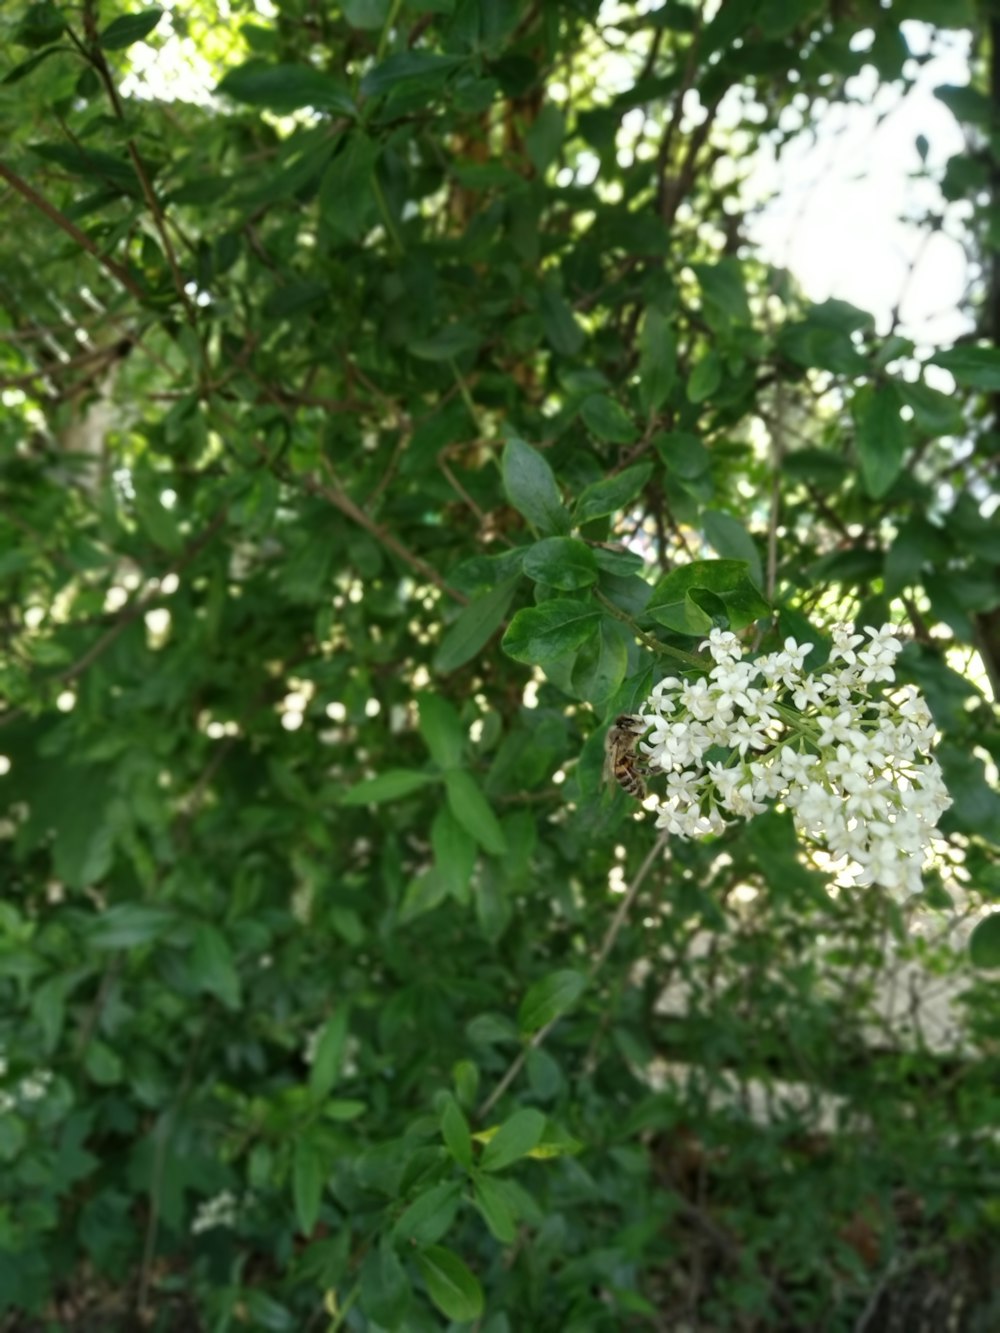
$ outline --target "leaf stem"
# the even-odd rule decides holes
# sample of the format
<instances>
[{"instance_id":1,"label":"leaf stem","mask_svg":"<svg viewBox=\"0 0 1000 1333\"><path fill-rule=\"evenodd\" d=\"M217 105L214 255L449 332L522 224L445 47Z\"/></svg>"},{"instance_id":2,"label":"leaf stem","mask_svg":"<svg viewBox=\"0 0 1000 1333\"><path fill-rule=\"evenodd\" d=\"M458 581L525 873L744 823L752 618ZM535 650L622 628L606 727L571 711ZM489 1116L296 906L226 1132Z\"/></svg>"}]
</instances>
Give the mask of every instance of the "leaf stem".
<instances>
[{"instance_id":1,"label":"leaf stem","mask_svg":"<svg viewBox=\"0 0 1000 1333\"><path fill-rule=\"evenodd\" d=\"M449 362L459 393L476 429L481 437L484 433L481 427L476 406L466 383L454 359L450 357Z\"/></svg>"},{"instance_id":2,"label":"leaf stem","mask_svg":"<svg viewBox=\"0 0 1000 1333\"><path fill-rule=\"evenodd\" d=\"M333 1321L329 1326L327 1333L337 1333L342 1327L347 1316L360 1294L360 1284L358 1281L352 1288L335 1314Z\"/></svg>"},{"instance_id":3,"label":"leaf stem","mask_svg":"<svg viewBox=\"0 0 1000 1333\"><path fill-rule=\"evenodd\" d=\"M405 248L396 227L389 210L387 201L378 178L376 168L371 173L371 182L379 212L388 235L399 253L405 253Z\"/></svg>"},{"instance_id":4,"label":"leaf stem","mask_svg":"<svg viewBox=\"0 0 1000 1333\"><path fill-rule=\"evenodd\" d=\"M380 34L375 57L377 62L382 61L392 29L396 21L402 4L402 0L393 0Z\"/></svg>"},{"instance_id":5,"label":"leaf stem","mask_svg":"<svg viewBox=\"0 0 1000 1333\"><path fill-rule=\"evenodd\" d=\"M25 200L57 226L81 248L88 253L109 273L139 302L145 302L148 296L135 281L127 270L106 254L102 253L91 238L66 217L7 165L0 161L0 179L6 180Z\"/></svg>"},{"instance_id":6,"label":"leaf stem","mask_svg":"<svg viewBox=\"0 0 1000 1333\"><path fill-rule=\"evenodd\" d=\"M646 646L658 654L669 656L689 667L704 672L707 668L703 658L663 643L639 628L633 618L619 608L600 591L595 589L595 596L598 602L613 616L628 626L636 637Z\"/></svg>"}]
</instances>

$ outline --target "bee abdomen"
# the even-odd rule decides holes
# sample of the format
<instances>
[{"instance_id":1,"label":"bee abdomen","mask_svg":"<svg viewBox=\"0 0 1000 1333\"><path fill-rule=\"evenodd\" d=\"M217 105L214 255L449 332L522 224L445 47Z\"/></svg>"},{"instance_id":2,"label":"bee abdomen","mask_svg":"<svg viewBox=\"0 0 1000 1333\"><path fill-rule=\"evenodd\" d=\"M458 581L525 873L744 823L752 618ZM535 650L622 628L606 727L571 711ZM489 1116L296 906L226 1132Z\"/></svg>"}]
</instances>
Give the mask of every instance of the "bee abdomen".
<instances>
[{"instance_id":1,"label":"bee abdomen","mask_svg":"<svg viewBox=\"0 0 1000 1333\"><path fill-rule=\"evenodd\" d=\"M616 773L616 777L619 784L625 792L640 799L644 799L646 792L645 784L639 774L627 768Z\"/></svg>"}]
</instances>

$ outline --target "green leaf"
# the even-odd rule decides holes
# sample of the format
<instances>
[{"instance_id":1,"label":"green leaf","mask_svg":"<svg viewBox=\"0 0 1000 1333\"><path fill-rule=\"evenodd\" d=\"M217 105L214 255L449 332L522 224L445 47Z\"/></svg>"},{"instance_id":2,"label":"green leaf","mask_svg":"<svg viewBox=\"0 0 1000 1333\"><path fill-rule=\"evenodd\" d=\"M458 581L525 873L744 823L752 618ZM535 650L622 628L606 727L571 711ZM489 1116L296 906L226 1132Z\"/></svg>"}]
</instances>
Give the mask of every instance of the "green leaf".
<instances>
[{"instance_id":1,"label":"green leaf","mask_svg":"<svg viewBox=\"0 0 1000 1333\"><path fill-rule=\"evenodd\" d=\"M109 908L98 915L88 933L88 943L96 949L131 949L152 942L176 924L177 918L171 910L137 903L122 903Z\"/></svg>"},{"instance_id":2,"label":"green leaf","mask_svg":"<svg viewBox=\"0 0 1000 1333\"><path fill-rule=\"evenodd\" d=\"M702 523L705 537L721 557L747 562L749 573L755 584L759 587L763 585L763 573L760 555L753 539L742 524L731 515L720 511L707 510L703 512Z\"/></svg>"},{"instance_id":3,"label":"green leaf","mask_svg":"<svg viewBox=\"0 0 1000 1333\"><path fill-rule=\"evenodd\" d=\"M525 663L543 665L578 649L595 634L602 615L600 608L590 603L564 599L554 599L520 611L513 618L502 640L502 647L510 657Z\"/></svg>"},{"instance_id":4,"label":"green leaf","mask_svg":"<svg viewBox=\"0 0 1000 1333\"><path fill-rule=\"evenodd\" d=\"M481 1160L481 1170L488 1172L500 1171L531 1152L541 1141L545 1131L546 1119L543 1113L531 1108L524 1108L513 1113L496 1132L485 1145Z\"/></svg>"},{"instance_id":5,"label":"green leaf","mask_svg":"<svg viewBox=\"0 0 1000 1333\"><path fill-rule=\"evenodd\" d=\"M547 103L540 111L525 134L525 145L530 159L538 173L542 175L555 159L562 145L566 129L565 118L562 111L552 103Z\"/></svg>"},{"instance_id":6,"label":"green leaf","mask_svg":"<svg viewBox=\"0 0 1000 1333\"><path fill-rule=\"evenodd\" d=\"M457 1181L439 1183L420 1194L404 1211L393 1228L394 1238L399 1242L413 1241L422 1245L433 1245L447 1234L455 1219L461 1196L461 1186Z\"/></svg>"},{"instance_id":7,"label":"green leaf","mask_svg":"<svg viewBox=\"0 0 1000 1333\"><path fill-rule=\"evenodd\" d=\"M527 550L524 560L524 573L534 580L564 591L573 591L596 583L598 576L597 564L593 551L582 541L567 537L553 537L538 542Z\"/></svg>"},{"instance_id":8,"label":"green leaf","mask_svg":"<svg viewBox=\"0 0 1000 1333\"><path fill-rule=\"evenodd\" d=\"M350 26L356 29L374 31L380 30L386 21L391 7L391 0L342 0L341 7L344 17Z\"/></svg>"},{"instance_id":9,"label":"green leaf","mask_svg":"<svg viewBox=\"0 0 1000 1333\"><path fill-rule=\"evenodd\" d=\"M358 806L396 800L409 795L435 781L431 775L417 771L402 769L391 769L376 777L360 782L346 792L340 799L341 804L347 806Z\"/></svg>"},{"instance_id":10,"label":"green leaf","mask_svg":"<svg viewBox=\"0 0 1000 1333\"><path fill-rule=\"evenodd\" d=\"M643 570L645 563L642 556L634 552L623 550L609 550L598 546L594 551L596 561L599 569L613 576L617 579L625 579L638 574Z\"/></svg>"},{"instance_id":11,"label":"green leaf","mask_svg":"<svg viewBox=\"0 0 1000 1333\"><path fill-rule=\"evenodd\" d=\"M435 655L433 664L435 671L444 674L450 673L476 656L491 638L502 623L520 579L519 574L504 581L466 606L444 635Z\"/></svg>"},{"instance_id":12,"label":"green leaf","mask_svg":"<svg viewBox=\"0 0 1000 1333\"><path fill-rule=\"evenodd\" d=\"M42 50L14 67L0 80L0 86L16 84L26 77L35 69L55 54L73 50L67 46L55 45Z\"/></svg>"},{"instance_id":13,"label":"green leaf","mask_svg":"<svg viewBox=\"0 0 1000 1333\"><path fill-rule=\"evenodd\" d=\"M657 435L653 441L659 455L670 472L683 479L690 480L701 476L709 469L712 460L710 452L695 435L685 432L671 432Z\"/></svg>"},{"instance_id":14,"label":"green leaf","mask_svg":"<svg viewBox=\"0 0 1000 1333\"><path fill-rule=\"evenodd\" d=\"M715 596L723 606L731 628L735 630L744 628L769 612L769 605L748 577L746 563L735 560L694 561L673 571L657 582L645 611L658 623L682 633L702 636L713 624L712 616L700 609L698 594L703 593Z\"/></svg>"},{"instance_id":15,"label":"green leaf","mask_svg":"<svg viewBox=\"0 0 1000 1333\"><path fill-rule=\"evenodd\" d=\"M443 770L460 766L467 738L465 730L453 705L440 695L426 693L419 695L419 730L435 763Z\"/></svg>"},{"instance_id":16,"label":"green leaf","mask_svg":"<svg viewBox=\"0 0 1000 1333\"><path fill-rule=\"evenodd\" d=\"M652 465L641 464L622 471L606 479L590 484L580 495L574 508L574 522L578 525L626 509L647 484L652 473Z\"/></svg>"},{"instance_id":17,"label":"green leaf","mask_svg":"<svg viewBox=\"0 0 1000 1333\"><path fill-rule=\"evenodd\" d=\"M214 91L248 105L263 107L279 113L310 107L320 110L333 110L353 116L357 109L346 88L339 80L320 70L305 64L272 64L255 59L226 74Z\"/></svg>"},{"instance_id":18,"label":"green leaf","mask_svg":"<svg viewBox=\"0 0 1000 1333\"><path fill-rule=\"evenodd\" d=\"M95 148L69 143L56 143L36 142L29 145L30 151L45 160L54 162L69 172L91 182L137 197L142 191L132 163L127 158Z\"/></svg>"},{"instance_id":19,"label":"green leaf","mask_svg":"<svg viewBox=\"0 0 1000 1333\"><path fill-rule=\"evenodd\" d=\"M475 1201L492 1235L502 1244L512 1244L516 1234L516 1222L509 1205L502 1181L493 1180L490 1176L477 1173L474 1185L474 1193Z\"/></svg>"},{"instance_id":20,"label":"green leaf","mask_svg":"<svg viewBox=\"0 0 1000 1333\"><path fill-rule=\"evenodd\" d=\"M588 430L598 439L605 442L626 444L634 442L638 437L638 431L631 419L618 403L607 395L595 394L585 399L581 406L581 415Z\"/></svg>"},{"instance_id":21,"label":"green leaf","mask_svg":"<svg viewBox=\"0 0 1000 1333\"><path fill-rule=\"evenodd\" d=\"M492 855L502 856L506 853L507 847L500 825L486 798L471 775L463 770L451 770L444 774L449 805L456 820L479 844L484 850Z\"/></svg>"},{"instance_id":22,"label":"green leaf","mask_svg":"<svg viewBox=\"0 0 1000 1333\"><path fill-rule=\"evenodd\" d=\"M344 1054L348 1031L349 1011L347 1005L342 1004L325 1023L316 1042L308 1082L310 1093L315 1100L322 1100L336 1084Z\"/></svg>"},{"instance_id":23,"label":"green leaf","mask_svg":"<svg viewBox=\"0 0 1000 1333\"><path fill-rule=\"evenodd\" d=\"M324 283L315 281L295 281L287 282L282 280L268 295L262 305L262 314L269 319L285 319L312 311L320 311L329 302L329 291ZM294 566L289 565L289 572L294 571Z\"/></svg>"},{"instance_id":24,"label":"green leaf","mask_svg":"<svg viewBox=\"0 0 1000 1333\"><path fill-rule=\"evenodd\" d=\"M731 323L750 323L750 314L742 267L739 261L733 258L725 258L714 264L698 264L692 265L701 289L704 315L710 327L723 330Z\"/></svg>"},{"instance_id":25,"label":"green leaf","mask_svg":"<svg viewBox=\"0 0 1000 1333\"><path fill-rule=\"evenodd\" d=\"M356 1099L329 1099L323 1104L322 1112L325 1117L337 1122L345 1122L352 1121L365 1114L368 1109L367 1103Z\"/></svg>"},{"instance_id":26,"label":"green leaf","mask_svg":"<svg viewBox=\"0 0 1000 1333\"><path fill-rule=\"evenodd\" d=\"M948 558L950 547L943 533L932 525L921 515L912 515L900 525L885 558L885 589L888 596L898 596L905 588L920 584L925 566Z\"/></svg>"},{"instance_id":27,"label":"green leaf","mask_svg":"<svg viewBox=\"0 0 1000 1333\"><path fill-rule=\"evenodd\" d=\"M549 281L543 285L540 301L540 309L545 337L559 355L568 357L576 355L581 349L586 339L586 334L559 290Z\"/></svg>"},{"instance_id":28,"label":"green leaf","mask_svg":"<svg viewBox=\"0 0 1000 1333\"><path fill-rule=\"evenodd\" d=\"M1000 968L1000 912L993 912L978 923L972 932L969 942L970 960L975 967L986 969Z\"/></svg>"},{"instance_id":29,"label":"green leaf","mask_svg":"<svg viewBox=\"0 0 1000 1333\"><path fill-rule=\"evenodd\" d=\"M508 440L503 450L502 467L504 489L511 504L542 534L567 533L571 525L552 470L542 453L515 437Z\"/></svg>"},{"instance_id":30,"label":"green leaf","mask_svg":"<svg viewBox=\"0 0 1000 1333\"><path fill-rule=\"evenodd\" d=\"M149 538L158 546L171 553L177 553L183 544L176 518L172 510L165 507L159 495L165 488L164 479L151 470L136 468L131 475L135 493L135 512L141 526Z\"/></svg>"},{"instance_id":31,"label":"green leaf","mask_svg":"<svg viewBox=\"0 0 1000 1333\"><path fill-rule=\"evenodd\" d=\"M374 174L379 155L379 146L361 130L354 130L346 138L344 145L328 164L322 176L319 189L319 209L322 222L338 236L357 242L374 222L377 212L377 203L373 183Z\"/></svg>"},{"instance_id":32,"label":"green leaf","mask_svg":"<svg viewBox=\"0 0 1000 1333\"><path fill-rule=\"evenodd\" d=\"M907 7L907 16L915 20L932 23L940 27L966 28L972 26L976 20L976 0L909 0Z\"/></svg>"},{"instance_id":33,"label":"green leaf","mask_svg":"<svg viewBox=\"0 0 1000 1333\"><path fill-rule=\"evenodd\" d=\"M437 866L433 866L412 879L407 886L400 909L400 921L405 924L438 907L449 894L449 883Z\"/></svg>"},{"instance_id":34,"label":"green leaf","mask_svg":"<svg viewBox=\"0 0 1000 1333\"><path fill-rule=\"evenodd\" d=\"M0 1162L13 1162L20 1156L27 1140L27 1127L23 1118L17 1116L8 1109L0 1120ZM100 1083L101 1079L95 1078L94 1081ZM10 1290L9 1283L6 1290Z\"/></svg>"},{"instance_id":35,"label":"green leaf","mask_svg":"<svg viewBox=\"0 0 1000 1333\"><path fill-rule=\"evenodd\" d=\"M778 336L778 348L792 362L802 367L822 369L837 374L856 376L865 374L869 368L865 358L854 345L848 327L837 327L818 316L816 307L807 320L784 327Z\"/></svg>"},{"instance_id":36,"label":"green leaf","mask_svg":"<svg viewBox=\"0 0 1000 1333\"><path fill-rule=\"evenodd\" d=\"M468 1170L472 1164L472 1150L470 1130L464 1114L455 1099L449 1095L441 1115L441 1129L444 1142L455 1161L464 1169Z\"/></svg>"},{"instance_id":37,"label":"green leaf","mask_svg":"<svg viewBox=\"0 0 1000 1333\"><path fill-rule=\"evenodd\" d=\"M975 346L963 344L935 354L931 359L933 363L949 371L958 385L993 392L1000 390L1000 349L992 346Z\"/></svg>"},{"instance_id":38,"label":"green leaf","mask_svg":"<svg viewBox=\"0 0 1000 1333\"><path fill-rule=\"evenodd\" d=\"M293 1159L293 1199L299 1232L305 1237L310 1237L315 1229L319 1213L324 1183L324 1179L320 1157L313 1144L306 1138L300 1138L295 1145Z\"/></svg>"},{"instance_id":39,"label":"green leaf","mask_svg":"<svg viewBox=\"0 0 1000 1333\"><path fill-rule=\"evenodd\" d=\"M401 88L436 92L453 72L465 64L465 58L426 51L414 50L401 52L391 55L366 73L361 82L361 90L368 97L373 98Z\"/></svg>"},{"instance_id":40,"label":"green leaf","mask_svg":"<svg viewBox=\"0 0 1000 1333\"><path fill-rule=\"evenodd\" d=\"M695 365L688 380L687 397L692 404L699 404L711 398L718 390L722 381L722 364L717 352L709 351Z\"/></svg>"},{"instance_id":41,"label":"green leaf","mask_svg":"<svg viewBox=\"0 0 1000 1333\"><path fill-rule=\"evenodd\" d=\"M921 382L911 383L896 381L896 388L902 402L911 408L916 429L922 435L933 438L958 433L963 429L963 417L959 403L952 397Z\"/></svg>"},{"instance_id":42,"label":"green leaf","mask_svg":"<svg viewBox=\"0 0 1000 1333\"><path fill-rule=\"evenodd\" d=\"M153 8L142 12L118 17L111 22L99 36L99 45L106 50L118 50L123 49L146 37L158 23L164 10Z\"/></svg>"},{"instance_id":43,"label":"green leaf","mask_svg":"<svg viewBox=\"0 0 1000 1333\"><path fill-rule=\"evenodd\" d=\"M104 1087L113 1086L121 1081L123 1074L123 1063L120 1056L104 1042L93 1040L88 1045L84 1058L84 1065L88 1075L94 1082Z\"/></svg>"},{"instance_id":44,"label":"green leaf","mask_svg":"<svg viewBox=\"0 0 1000 1333\"><path fill-rule=\"evenodd\" d=\"M627 673L628 661L629 634L621 623L606 616L601 619L599 634L582 646L574 663L571 677L574 690L596 708L601 708L619 689Z\"/></svg>"},{"instance_id":45,"label":"green leaf","mask_svg":"<svg viewBox=\"0 0 1000 1333\"><path fill-rule=\"evenodd\" d=\"M669 398L677 377L677 349L676 336L667 319L659 310L651 307L646 310L640 334L639 390L642 407L647 417L653 416Z\"/></svg>"},{"instance_id":46,"label":"green leaf","mask_svg":"<svg viewBox=\"0 0 1000 1333\"><path fill-rule=\"evenodd\" d=\"M11 39L14 43L32 49L43 47L57 40L66 29L66 19L59 7L44 0L27 6L11 35Z\"/></svg>"},{"instance_id":47,"label":"green leaf","mask_svg":"<svg viewBox=\"0 0 1000 1333\"><path fill-rule=\"evenodd\" d=\"M214 994L227 1008L235 1010L240 1007L241 997L240 982L229 944L220 931L212 925L200 924L195 928L191 964L192 976L200 990Z\"/></svg>"},{"instance_id":48,"label":"green leaf","mask_svg":"<svg viewBox=\"0 0 1000 1333\"><path fill-rule=\"evenodd\" d=\"M461 1322L468 1322L479 1318L483 1314L484 1300L481 1285L458 1256L444 1247L433 1246L418 1253L417 1258L431 1300L447 1318Z\"/></svg>"},{"instance_id":49,"label":"green leaf","mask_svg":"<svg viewBox=\"0 0 1000 1333\"><path fill-rule=\"evenodd\" d=\"M436 873L450 896L463 903L469 902L471 881L477 857L477 846L475 840L458 821L449 807L442 807L436 814L431 829L431 843L434 853Z\"/></svg>"},{"instance_id":50,"label":"green leaf","mask_svg":"<svg viewBox=\"0 0 1000 1333\"><path fill-rule=\"evenodd\" d=\"M396 1329L405 1317L411 1294L409 1281L389 1237L385 1235L377 1246L369 1251L362 1266L360 1284L360 1304L365 1314L386 1329Z\"/></svg>"},{"instance_id":51,"label":"green leaf","mask_svg":"<svg viewBox=\"0 0 1000 1333\"><path fill-rule=\"evenodd\" d=\"M942 768L947 789L955 804L944 816L943 823L948 828L989 838L1000 825L1000 794L987 778L982 757L969 749L961 749L948 739L938 747L937 756Z\"/></svg>"},{"instance_id":52,"label":"green leaf","mask_svg":"<svg viewBox=\"0 0 1000 1333\"><path fill-rule=\"evenodd\" d=\"M429 361L448 361L464 352L477 348L483 341L482 336L470 325L460 322L454 322L443 327L428 337L410 339L409 348L411 353L421 359Z\"/></svg>"},{"instance_id":53,"label":"green leaf","mask_svg":"<svg viewBox=\"0 0 1000 1333\"><path fill-rule=\"evenodd\" d=\"M573 1007L586 989L586 978L582 973L567 969L551 973L530 987L521 1004L518 1017L519 1028L524 1035L531 1035Z\"/></svg>"},{"instance_id":54,"label":"green leaf","mask_svg":"<svg viewBox=\"0 0 1000 1333\"><path fill-rule=\"evenodd\" d=\"M865 490L874 499L879 499L887 493L901 472L907 445L907 430L900 416L900 396L894 384L865 386L857 391L852 406L857 426L857 448Z\"/></svg>"},{"instance_id":55,"label":"green leaf","mask_svg":"<svg viewBox=\"0 0 1000 1333\"><path fill-rule=\"evenodd\" d=\"M476 1065L470 1060L463 1060L456 1063L452 1072L456 1093L462 1104L470 1108L475 1100L479 1084L479 1071Z\"/></svg>"}]
</instances>

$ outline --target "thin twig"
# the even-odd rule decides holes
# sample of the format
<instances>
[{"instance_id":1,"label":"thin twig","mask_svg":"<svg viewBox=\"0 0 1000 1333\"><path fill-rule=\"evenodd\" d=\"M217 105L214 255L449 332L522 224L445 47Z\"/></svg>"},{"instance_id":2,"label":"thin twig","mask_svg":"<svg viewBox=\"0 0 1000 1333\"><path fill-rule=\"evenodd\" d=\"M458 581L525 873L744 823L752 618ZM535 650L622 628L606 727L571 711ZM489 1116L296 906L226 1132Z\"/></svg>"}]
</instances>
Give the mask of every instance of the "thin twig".
<instances>
[{"instance_id":1,"label":"thin twig","mask_svg":"<svg viewBox=\"0 0 1000 1333\"><path fill-rule=\"evenodd\" d=\"M166 225L165 217L134 139L130 135L126 141L126 146L148 209L162 244L178 296L192 325L196 324L196 310L189 296ZM93 67L104 86L116 118L124 123L126 119L123 106L99 41L97 26L97 8L93 0L89 0L84 6L83 18L84 30L90 46L85 46L70 27L66 29L69 38Z\"/></svg>"},{"instance_id":2,"label":"thin twig","mask_svg":"<svg viewBox=\"0 0 1000 1333\"><path fill-rule=\"evenodd\" d=\"M768 602L773 603L776 585L778 553L778 532L781 510L781 474L785 448L783 429L784 403L781 383L776 388L776 413L770 424L771 450L771 489L767 549L767 561L765 585L765 595Z\"/></svg>"},{"instance_id":3,"label":"thin twig","mask_svg":"<svg viewBox=\"0 0 1000 1333\"><path fill-rule=\"evenodd\" d=\"M5 180L35 208L61 229L78 245L88 253L134 297L141 302L146 301L146 294L126 270L108 256L102 254L91 238L67 218L7 165L0 161L0 178Z\"/></svg>"},{"instance_id":4,"label":"thin twig","mask_svg":"<svg viewBox=\"0 0 1000 1333\"><path fill-rule=\"evenodd\" d=\"M66 684L77 678L116 641L123 631L163 596L158 586L123 607L113 624L72 664L48 679ZM171 573L178 573L188 565L211 539L226 520L228 510L224 507L202 532L188 542L184 549L158 578L158 584ZM0 729L24 715L25 708L17 707L0 715Z\"/></svg>"},{"instance_id":5,"label":"thin twig","mask_svg":"<svg viewBox=\"0 0 1000 1333\"><path fill-rule=\"evenodd\" d=\"M650 870L665 846L670 834L664 830L659 836L647 855L622 899L610 923L600 947L587 973L585 987L589 987L606 960L625 922L636 897ZM520 1072L530 1051L538 1048L560 1020L558 1015L535 1033L527 1045L520 1051L494 1089L478 1108L477 1117L482 1120L502 1096Z\"/></svg>"},{"instance_id":6,"label":"thin twig","mask_svg":"<svg viewBox=\"0 0 1000 1333\"><path fill-rule=\"evenodd\" d=\"M706 669L706 663L702 658L661 642L639 628L631 617L619 608L603 594L596 590L595 595L598 602L612 615L630 628L634 635L644 644L654 652L672 657L685 665L702 671Z\"/></svg>"},{"instance_id":7,"label":"thin twig","mask_svg":"<svg viewBox=\"0 0 1000 1333\"><path fill-rule=\"evenodd\" d=\"M306 486L313 492L321 495L354 522L365 529L377 540L449 597L463 605L468 604L469 598L451 587L435 569L413 553L388 530L367 516L344 491L336 477L328 460L321 458L321 464L329 479L329 484L324 484L314 479L307 479Z\"/></svg>"}]
</instances>

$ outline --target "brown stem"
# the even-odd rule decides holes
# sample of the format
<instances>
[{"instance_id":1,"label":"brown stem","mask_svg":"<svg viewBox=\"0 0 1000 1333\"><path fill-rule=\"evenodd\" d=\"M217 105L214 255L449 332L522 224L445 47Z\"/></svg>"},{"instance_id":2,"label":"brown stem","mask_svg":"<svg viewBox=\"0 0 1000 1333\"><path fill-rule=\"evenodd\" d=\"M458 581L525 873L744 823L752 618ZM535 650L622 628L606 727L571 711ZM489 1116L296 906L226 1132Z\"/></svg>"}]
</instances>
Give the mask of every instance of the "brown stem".
<instances>
[{"instance_id":1,"label":"brown stem","mask_svg":"<svg viewBox=\"0 0 1000 1333\"><path fill-rule=\"evenodd\" d=\"M178 296L192 325L196 323L196 310L187 292L174 249L166 227L166 220L135 141L130 135L126 146L146 203L161 241ZM85 46L68 26L67 34L95 70L107 93L116 118L124 123L125 116L119 95L99 41L97 26L97 7L93 0L86 0L83 16L84 29L89 45Z\"/></svg>"},{"instance_id":2,"label":"brown stem","mask_svg":"<svg viewBox=\"0 0 1000 1333\"><path fill-rule=\"evenodd\" d=\"M91 238L67 218L7 165L0 161L0 178L5 180L35 208L62 230L78 245L88 253L136 299L141 302L146 301L146 294L125 269L109 257L101 253Z\"/></svg>"},{"instance_id":3,"label":"brown stem","mask_svg":"<svg viewBox=\"0 0 1000 1333\"><path fill-rule=\"evenodd\" d=\"M379 542L448 596L464 606L469 600L465 595L450 587L439 573L400 542L395 535L370 518L355 503L341 487L328 460L322 459L321 464L329 479L328 485L310 478L306 484L311 491L321 495L355 523L367 531Z\"/></svg>"}]
</instances>

